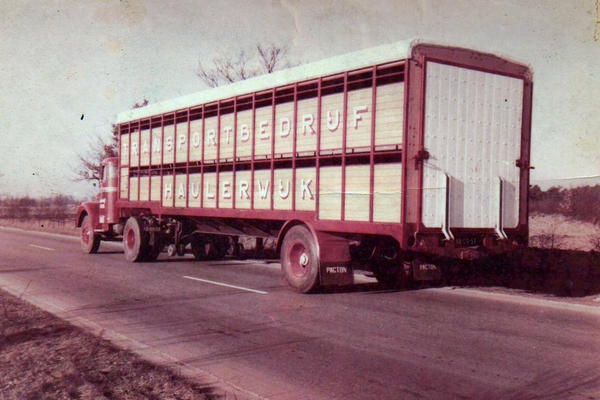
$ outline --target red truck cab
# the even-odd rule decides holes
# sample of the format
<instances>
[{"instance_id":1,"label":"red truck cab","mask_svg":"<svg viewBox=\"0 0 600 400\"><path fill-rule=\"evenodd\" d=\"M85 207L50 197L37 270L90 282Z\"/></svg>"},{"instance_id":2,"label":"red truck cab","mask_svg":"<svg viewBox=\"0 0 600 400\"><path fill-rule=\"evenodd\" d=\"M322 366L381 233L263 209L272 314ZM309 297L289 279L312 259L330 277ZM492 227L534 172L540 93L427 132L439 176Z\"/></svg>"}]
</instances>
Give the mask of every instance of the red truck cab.
<instances>
[{"instance_id":1,"label":"red truck cab","mask_svg":"<svg viewBox=\"0 0 600 400\"><path fill-rule=\"evenodd\" d=\"M115 240L122 232L122 224L119 224L119 212L116 204L118 193L118 158L114 157L103 160L101 168L100 185L99 192L94 201L83 202L79 206L77 211L76 226L81 228L80 237L83 250L87 253L97 253L101 240L108 241Z\"/></svg>"}]
</instances>

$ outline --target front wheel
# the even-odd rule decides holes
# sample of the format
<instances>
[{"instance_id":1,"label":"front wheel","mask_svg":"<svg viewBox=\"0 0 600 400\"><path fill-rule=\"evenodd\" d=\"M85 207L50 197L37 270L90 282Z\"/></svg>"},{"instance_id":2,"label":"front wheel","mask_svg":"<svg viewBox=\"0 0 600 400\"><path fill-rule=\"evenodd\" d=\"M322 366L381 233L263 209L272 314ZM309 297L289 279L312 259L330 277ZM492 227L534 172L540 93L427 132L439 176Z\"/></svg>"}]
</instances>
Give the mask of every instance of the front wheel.
<instances>
[{"instance_id":1,"label":"front wheel","mask_svg":"<svg viewBox=\"0 0 600 400\"><path fill-rule=\"evenodd\" d=\"M128 261L135 262L144 261L148 251L148 233L143 231L143 221L137 217L130 217L127 221L124 229L123 240L125 257Z\"/></svg>"},{"instance_id":2,"label":"front wheel","mask_svg":"<svg viewBox=\"0 0 600 400\"><path fill-rule=\"evenodd\" d=\"M84 251L89 254L97 253L100 245L101 240L99 235L95 233L91 218L89 216L85 216L82 222L81 230L80 235L81 246Z\"/></svg>"},{"instance_id":3,"label":"front wheel","mask_svg":"<svg viewBox=\"0 0 600 400\"><path fill-rule=\"evenodd\" d=\"M294 291L302 293L308 293L318 288L319 284L319 258L317 242L310 230L306 226L298 225L291 228L287 233L284 238L281 249L281 263L285 278Z\"/></svg>"}]
</instances>

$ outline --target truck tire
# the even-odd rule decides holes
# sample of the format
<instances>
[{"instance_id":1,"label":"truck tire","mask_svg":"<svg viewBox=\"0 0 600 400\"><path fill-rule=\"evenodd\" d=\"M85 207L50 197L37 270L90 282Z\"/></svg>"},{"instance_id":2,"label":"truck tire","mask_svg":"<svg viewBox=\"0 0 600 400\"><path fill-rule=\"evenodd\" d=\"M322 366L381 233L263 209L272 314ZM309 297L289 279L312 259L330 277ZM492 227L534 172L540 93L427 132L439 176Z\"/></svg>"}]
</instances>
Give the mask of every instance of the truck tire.
<instances>
[{"instance_id":1,"label":"truck tire","mask_svg":"<svg viewBox=\"0 0 600 400\"><path fill-rule=\"evenodd\" d=\"M302 225L295 225L286 234L283 241L281 249L281 264L284 275L288 283L294 291L301 293L308 293L317 289L319 285L319 259L318 248L316 239L308 228Z\"/></svg>"},{"instance_id":2,"label":"truck tire","mask_svg":"<svg viewBox=\"0 0 600 400\"><path fill-rule=\"evenodd\" d=\"M127 260L133 262L140 262L145 260L148 254L148 234L142 230L143 222L139 217L130 217L127 221L124 229L123 240L124 253Z\"/></svg>"},{"instance_id":3,"label":"truck tire","mask_svg":"<svg viewBox=\"0 0 600 400\"><path fill-rule=\"evenodd\" d=\"M91 218L89 216L85 216L82 222L80 236L81 246L84 251L89 254L97 253L101 241L100 236L95 233Z\"/></svg>"}]
</instances>

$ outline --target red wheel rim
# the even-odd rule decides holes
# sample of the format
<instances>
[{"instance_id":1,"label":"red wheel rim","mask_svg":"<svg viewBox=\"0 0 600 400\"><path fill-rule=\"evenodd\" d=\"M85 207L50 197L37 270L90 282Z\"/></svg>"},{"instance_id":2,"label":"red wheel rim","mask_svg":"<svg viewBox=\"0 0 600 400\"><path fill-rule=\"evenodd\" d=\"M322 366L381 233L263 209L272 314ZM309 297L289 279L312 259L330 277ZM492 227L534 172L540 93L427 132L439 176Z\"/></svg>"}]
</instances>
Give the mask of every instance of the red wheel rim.
<instances>
[{"instance_id":1,"label":"red wheel rim","mask_svg":"<svg viewBox=\"0 0 600 400\"><path fill-rule=\"evenodd\" d=\"M290 269L293 275L297 277L301 277L305 276L308 272L309 257L308 250L304 244L300 241L296 241L291 244L288 251L288 259L290 263Z\"/></svg>"},{"instance_id":2,"label":"red wheel rim","mask_svg":"<svg viewBox=\"0 0 600 400\"><path fill-rule=\"evenodd\" d=\"M135 233L133 229L129 229L127 232L126 239L126 243L127 247L129 250L133 250L136 242Z\"/></svg>"}]
</instances>

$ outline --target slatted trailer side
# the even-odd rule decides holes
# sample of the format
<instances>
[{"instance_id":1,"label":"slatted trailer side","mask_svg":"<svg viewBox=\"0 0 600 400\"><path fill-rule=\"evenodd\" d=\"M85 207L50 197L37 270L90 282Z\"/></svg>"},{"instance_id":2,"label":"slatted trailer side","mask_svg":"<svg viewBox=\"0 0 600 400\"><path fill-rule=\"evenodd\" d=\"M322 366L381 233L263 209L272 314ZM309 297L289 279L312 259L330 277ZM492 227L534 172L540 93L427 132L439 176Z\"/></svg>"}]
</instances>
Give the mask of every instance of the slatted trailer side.
<instances>
[{"instance_id":1,"label":"slatted trailer side","mask_svg":"<svg viewBox=\"0 0 600 400\"><path fill-rule=\"evenodd\" d=\"M406 41L304 66L125 113L119 117L120 157L106 164L115 178L105 184L115 188L109 215L103 215L95 230L102 238L124 236L126 258L135 261L155 259L164 248L172 255L192 251L199 260L222 255L240 235L277 239L285 277L295 290L306 293L321 285L353 283L353 260L372 270L381 282L395 283L418 279L439 279L440 266L454 258L478 258L488 254L505 253L527 244L526 198L529 167L529 135L531 115L531 75L527 67L493 55L463 49Z\"/></svg>"}]
</instances>

